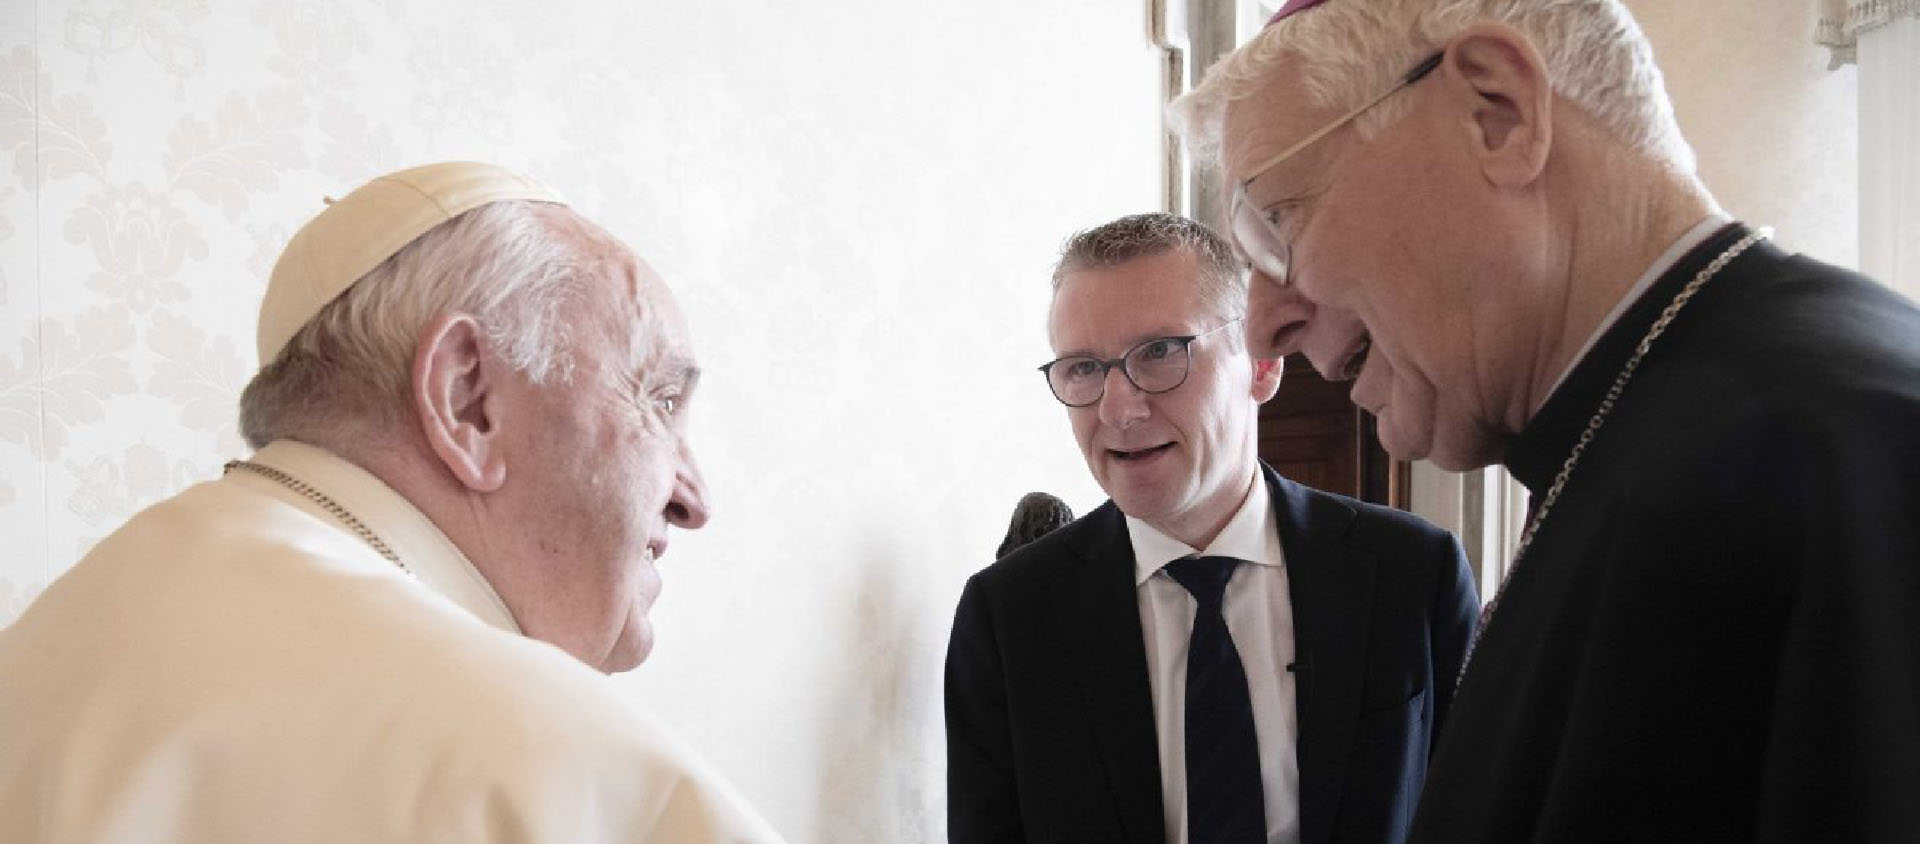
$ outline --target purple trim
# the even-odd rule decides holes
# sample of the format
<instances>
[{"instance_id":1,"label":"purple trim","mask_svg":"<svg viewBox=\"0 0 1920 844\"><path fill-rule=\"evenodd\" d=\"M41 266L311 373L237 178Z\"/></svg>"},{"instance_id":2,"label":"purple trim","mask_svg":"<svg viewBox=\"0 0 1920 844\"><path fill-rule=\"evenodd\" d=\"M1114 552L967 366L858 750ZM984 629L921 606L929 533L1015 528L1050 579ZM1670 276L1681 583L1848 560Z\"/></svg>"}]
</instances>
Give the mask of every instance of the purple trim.
<instances>
[{"instance_id":1,"label":"purple trim","mask_svg":"<svg viewBox=\"0 0 1920 844\"><path fill-rule=\"evenodd\" d=\"M1268 20L1268 26L1294 14L1310 9L1327 1L1325 0L1290 0L1285 4Z\"/></svg>"}]
</instances>

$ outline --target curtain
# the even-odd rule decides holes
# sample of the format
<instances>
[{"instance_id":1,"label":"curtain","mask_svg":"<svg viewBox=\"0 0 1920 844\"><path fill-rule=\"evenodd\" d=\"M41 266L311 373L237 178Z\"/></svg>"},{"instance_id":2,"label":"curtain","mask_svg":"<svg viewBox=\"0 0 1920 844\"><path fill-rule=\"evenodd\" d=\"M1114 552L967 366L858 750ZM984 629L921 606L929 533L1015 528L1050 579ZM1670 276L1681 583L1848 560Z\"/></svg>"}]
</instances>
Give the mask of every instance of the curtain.
<instances>
[{"instance_id":1,"label":"curtain","mask_svg":"<svg viewBox=\"0 0 1920 844\"><path fill-rule=\"evenodd\" d=\"M1835 68L1856 62L1858 44L1860 35L1889 25L1897 20L1920 17L1920 0L1815 0L1820 14L1815 36L1816 42L1832 51L1830 67Z\"/></svg>"},{"instance_id":2,"label":"curtain","mask_svg":"<svg viewBox=\"0 0 1920 844\"><path fill-rule=\"evenodd\" d=\"M1859 96L1861 271L1915 298L1920 298L1920 159L1920 86L1920 0L1821 0L1821 18L1815 40L1832 50L1831 67L1857 63Z\"/></svg>"},{"instance_id":3,"label":"curtain","mask_svg":"<svg viewBox=\"0 0 1920 844\"><path fill-rule=\"evenodd\" d=\"M1920 299L1920 49L1920 14L1913 14L1859 35L1858 58L1859 67L1861 271Z\"/></svg>"}]
</instances>

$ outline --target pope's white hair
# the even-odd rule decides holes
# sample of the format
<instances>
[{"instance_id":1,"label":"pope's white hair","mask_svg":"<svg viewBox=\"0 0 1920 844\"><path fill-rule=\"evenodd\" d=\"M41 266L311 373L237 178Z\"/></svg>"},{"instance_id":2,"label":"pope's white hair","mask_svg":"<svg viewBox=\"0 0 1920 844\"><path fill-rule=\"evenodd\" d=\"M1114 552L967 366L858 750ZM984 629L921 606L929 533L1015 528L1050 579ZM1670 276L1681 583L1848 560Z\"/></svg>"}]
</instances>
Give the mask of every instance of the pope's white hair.
<instances>
[{"instance_id":1,"label":"pope's white hair","mask_svg":"<svg viewBox=\"0 0 1920 844\"><path fill-rule=\"evenodd\" d=\"M488 341L510 367L537 383L571 378L573 336L565 320L566 308L590 287L594 241L609 237L581 219L575 232L565 219L543 211L562 207L526 201L502 201L481 206L433 228L370 271L296 333L274 361L266 362L241 394L240 433L256 448L276 438L328 439L366 434L368 426L394 422L405 413L414 351L423 328L444 313L469 313L484 327Z\"/></svg>"},{"instance_id":2,"label":"pope's white hair","mask_svg":"<svg viewBox=\"0 0 1920 844\"><path fill-rule=\"evenodd\" d=\"M1407 70L1469 26L1488 21L1504 23L1527 35L1544 59L1552 88L1631 150L1681 175L1695 172L1694 154L1680 133L1649 42L1620 0L1336 0L1281 20L1217 62L1196 89L1172 102L1167 117L1197 162L1218 166L1228 106L1272 81L1269 72L1288 55L1298 58L1299 74L1293 78L1313 105L1343 111L1390 87ZM1369 137L1405 112L1405 97L1391 97L1355 122L1362 137Z\"/></svg>"}]
</instances>

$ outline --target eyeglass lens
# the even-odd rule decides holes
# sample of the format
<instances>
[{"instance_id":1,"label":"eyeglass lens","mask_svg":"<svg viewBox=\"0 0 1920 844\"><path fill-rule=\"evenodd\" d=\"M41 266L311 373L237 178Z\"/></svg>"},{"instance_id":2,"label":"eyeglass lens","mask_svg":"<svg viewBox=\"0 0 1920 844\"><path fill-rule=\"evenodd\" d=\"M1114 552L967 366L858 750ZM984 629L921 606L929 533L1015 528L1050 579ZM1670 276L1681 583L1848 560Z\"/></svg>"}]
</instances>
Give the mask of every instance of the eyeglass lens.
<instances>
[{"instance_id":1,"label":"eyeglass lens","mask_svg":"<svg viewBox=\"0 0 1920 844\"><path fill-rule=\"evenodd\" d=\"M1132 347L1120 361L1123 374L1136 387L1145 393L1162 393L1178 387L1187 377L1189 360L1188 338L1169 338L1151 339ZM1049 384L1057 398L1064 403L1076 407L1091 405L1104 395L1108 371L1113 362L1090 357L1073 357L1060 359L1047 369Z\"/></svg>"},{"instance_id":2,"label":"eyeglass lens","mask_svg":"<svg viewBox=\"0 0 1920 844\"><path fill-rule=\"evenodd\" d=\"M1272 226L1263 216L1262 212L1243 196L1236 202L1232 225L1235 237L1251 267L1277 282L1284 283L1288 280L1288 248L1279 242Z\"/></svg>"}]
</instances>

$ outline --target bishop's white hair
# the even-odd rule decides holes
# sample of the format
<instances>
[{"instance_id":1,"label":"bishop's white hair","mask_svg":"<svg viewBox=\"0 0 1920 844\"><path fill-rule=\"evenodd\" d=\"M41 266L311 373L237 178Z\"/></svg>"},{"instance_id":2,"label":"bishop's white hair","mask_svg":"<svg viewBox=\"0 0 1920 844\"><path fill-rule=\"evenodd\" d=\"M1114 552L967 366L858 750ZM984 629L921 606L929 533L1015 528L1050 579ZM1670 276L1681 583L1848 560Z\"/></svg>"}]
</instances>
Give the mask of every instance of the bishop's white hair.
<instances>
[{"instance_id":1,"label":"bishop's white hair","mask_svg":"<svg viewBox=\"0 0 1920 844\"><path fill-rule=\"evenodd\" d=\"M1275 65L1288 56L1297 57L1300 74L1294 79L1314 106L1342 111L1391 86L1406 71L1452 37L1475 23L1491 21L1510 25L1527 36L1543 56L1552 88L1630 149L1680 174L1694 173L1694 154L1679 132L1663 80L1645 36L1620 0L1336 0L1277 22L1217 62L1196 89L1172 102L1167 117L1197 162L1219 164L1227 107L1264 84ZM1362 137L1369 137L1405 112L1405 98L1394 96L1355 122Z\"/></svg>"}]
</instances>

